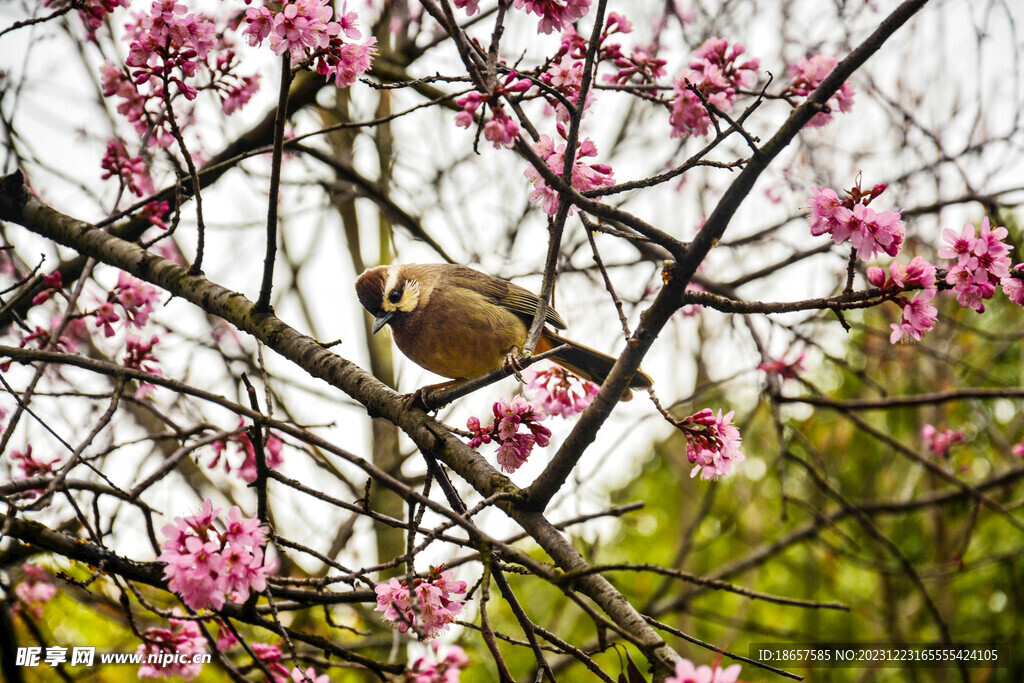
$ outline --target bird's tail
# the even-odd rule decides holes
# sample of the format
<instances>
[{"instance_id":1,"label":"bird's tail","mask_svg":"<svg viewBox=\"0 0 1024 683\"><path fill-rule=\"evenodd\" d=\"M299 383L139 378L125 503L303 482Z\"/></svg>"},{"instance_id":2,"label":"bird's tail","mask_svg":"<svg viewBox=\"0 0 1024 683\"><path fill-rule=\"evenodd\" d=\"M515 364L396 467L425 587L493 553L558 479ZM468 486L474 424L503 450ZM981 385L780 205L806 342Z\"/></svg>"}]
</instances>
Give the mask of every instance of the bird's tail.
<instances>
[{"instance_id":1,"label":"bird's tail","mask_svg":"<svg viewBox=\"0 0 1024 683\"><path fill-rule=\"evenodd\" d=\"M566 349L554 355L550 359L584 379L601 384L606 379L617 359L579 343L545 330L538 343L536 351L540 353L566 344ZM648 375L639 369L631 380L630 387L639 389L650 387L654 381ZM629 400L632 395L628 392L623 395L623 400Z\"/></svg>"}]
</instances>

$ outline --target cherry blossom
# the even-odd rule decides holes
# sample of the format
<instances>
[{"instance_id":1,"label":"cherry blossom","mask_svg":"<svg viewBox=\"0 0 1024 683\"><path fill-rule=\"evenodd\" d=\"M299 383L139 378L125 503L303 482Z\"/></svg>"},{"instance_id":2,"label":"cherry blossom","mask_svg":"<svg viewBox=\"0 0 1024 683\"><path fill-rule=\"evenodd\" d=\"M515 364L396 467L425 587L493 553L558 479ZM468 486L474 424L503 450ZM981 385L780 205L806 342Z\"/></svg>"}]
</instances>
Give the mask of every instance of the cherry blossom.
<instances>
[{"instance_id":1,"label":"cherry blossom","mask_svg":"<svg viewBox=\"0 0 1024 683\"><path fill-rule=\"evenodd\" d=\"M704 480L712 480L731 474L733 465L745 460L745 456L740 450L741 437L739 431L732 423L733 410L723 415L721 410L715 415L712 410L706 408L678 422L678 426L683 430L687 440L686 453L688 461L696 465L691 472L691 478L699 473Z\"/></svg>"},{"instance_id":2,"label":"cherry blossom","mask_svg":"<svg viewBox=\"0 0 1024 683\"><path fill-rule=\"evenodd\" d=\"M442 654L441 646L435 642L424 656L417 658L407 671L404 680L408 683L459 683L462 669L468 665L469 659L464 650L459 645L452 645L445 649Z\"/></svg>"},{"instance_id":3,"label":"cherry blossom","mask_svg":"<svg viewBox=\"0 0 1024 683\"><path fill-rule=\"evenodd\" d=\"M479 419L475 417L468 418L467 426L473 436L469 443L469 447L476 448L482 444L494 441L498 444L497 461L505 473L512 473L525 463L535 445L542 447L548 446L551 431L539 424L545 417L544 411L532 405L521 396L516 396L510 400L503 398L492 405L494 421L490 426L482 427ZM519 433L520 427L526 428L527 432Z\"/></svg>"},{"instance_id":4,"label":"cherry blossom","mask_svg":"<svg viewBox=\"0 0 1024 683\"><path fill-rule=\"evenodd\" d=\"M106 179L116 176L129 191L140 197L152 194L155 189L147 168L141 156L130 157L123 140L119 139L112 139L107 142L106 152L101 162L101 168L105 169L100 179Z\"/></svg>"},{"instance_id":5,"label":"cherry blossom","mask_svg":"<svg viewBox=\"0 0 1024 683\"><path fill-rule=\"evenodd\" d=\"M966 438L963 430L943 429L938 428L930 424L925 424L921 431L921 437L928 451L939 457L947 458L951 447L958 443L963 443Z\"/></svg>"},{"instance_id":6,"label":"cherry blossom","mask_svg":"<svg viewBox=\"0 0 1024 683\"><path fill-rule=\"evenodd\" d=\"M796 379L801 371L805 371L804 362L807 352L800 352L793 360L787 361L782 358L769 360L765 361L758 365L758 369L768 373L777 374L783 379ZM785 355L789 355L788 350Z\"/></svg>"},{"instance_id":7,"label":"cherry blossom","mask_svg":"<svg viewBox=\"0 0 1024 683\"><path fill-rule=\"evenodd\" d=\"M810 57L801 57L795 64L790 66L787 73L794 79L783 93L803 97L809 96L834 69L838 63L835 58L818 54ZM844 82L830 100L840 112L846 113L852 110L855 93L853 86L848 82ZM806 125L811 128L817 128L828 124L832 119L832 112L821 112L812 117Z\"/></svg>"},{"instance_id":8,"label":"cherry blossom","mask_svg":"<svg viewBox=\"0 0 1024 683\"><path fill-rule=\"evenodd\" d=\"M940 258L956 258L956 264L947 271L946 283L952 286L959 304L980 313L986 310L983 301L993 297L996 284L1006 286L1003 280L1009 278L1011 261L1008 253L1013 248L1003 242L1009 232L1003 227L990 227L989 219L984 217L976 237L974 225L966 224L958 235L952 230L944 230L943 237L948 245L939 251ZM1009 295L1016 290L1011 282Z\"/></svg>"},{"instance_id":9,"label":"cherry blossom","mask_svg":"<svg viewBox=\"0 0 1024 683\"><path fill-rule=\"evenodd\" d=\"M1018 305L1024 306L1024 278L1015 276L1011 273L999 281L1001 285L1004 293L1012 302ZM1024 270L1024 264L1019 264L1014 267L1014 271Z\"/></svg>"},{"instance_id":10,"label":"cherry blossom","mask_svg":"<svg viewBox=\"0 0 1024 683\"><path fill-rule=\"evenodd\" d=\"M534 14L540 17L538 32L547 34L562 30L565 25L571 24L586 14L590 8L590 0L514 0L514 7L529 14Z\"/></svg>"},{"instance_id":11,"label":"cherry blossom","mask_svg":"<svg viewBox=\"0 0 1024 683\"><path fill-rule=\"evenodd\" d=\"M175 657L173 661L163 663L163 658L156 658L151 662L149 656L166 654L183 655L199 654L206 652L207 641L203 636L196 621L170 619L171 628L151 628L142 633L143 643L138 647L137 654L141 656L143 663L139 668L137 675L139 679L168 678L178 676L189 681L194 679L202 669L202 663L192 663L192 657ZM183 664L182 659L188 662Z\"/></svg>"},{"instance_id":12,"label":"cherry blossom","mask_svg":"<svg viewBox=\"0 0 1024 683\"><path fill-rule=\"evenodd\" d=\"M877 184L868 191L862 191L859 184L845 193L846 197L840 200L836 191L830 188L812 187L812 195L804 207L810 211L808 219L812 236L831 234L835 244L840 244L849 239L861 260L872 260L880 251L894 257L901 249L905 234L899 211L875 211L867 206L887 189L885 184Z\"/></svg>"},{"instance_id":13,"label":"cherry blossom","mask_svg":"<svg viewBox=\"0 0 1024 683\"><path fill-rule=\"evenodd\" d=\"M26 577L14 586L14 594L18 601L15 607L26 608L38 619L42 617L43 611L43 604L50 601L58 592L56 587L52 584L50 575L43 567L25 562L21 567Z\"/></svg>"},{"instance_id":14,"label":"cherry blossom","mask_svg":"<svg viewBox=\"0 0 1024 683\"><path fill-rule=\"evenodd\" d=\"M389 622L400 632L405 633L411 628L421 634L424 640L431 640L447 630L449 624L461 613L463 602L452 598L452 594L461 594L467 591L466 581L455 580L453 572L441 566L431 567L427 578L414 578L412 593L416 600L416 609L412 603L412 596L406 582L393 578L376 586L377 604L375 611L381 611L384 619Z\"/></svg>"},{"instance_id":15,"label":"cherry blossom","mask_svg":"<svg viewBox=\"0 0 1024 683\"><path fill-rule=\"evenodd\" d=\"M676 663L674 675L666 678L664 683L736 683L742 666L736 663L724 669L717 667L713 668L706 665L696 666L689 660L683 659Z\"/></svg>"},{"instance_id":16,"label":"cherry blossom","mask_svg":"<svg viewBox=\"0 0 1024 683\"><path fill-rule=\"evenodd\" d=\"M237 469L237 475L245 481L251 483L255 481L257 477L256 455L254 446L247 432L241 431L224 440L220 440L213 443L214 457L207 465L211 469L216 467L223 457L224 468L227 473ZM280 468L284 461L283 454L283 441L273 433L268 432L264 449L267 466L274 469ZM228 456L233 456L240 453L243 455L241 463L233 464ZM240 429L244 424L244 420L240 419L238 425Z\"/></svg>"},{"instance_id":17,"label":"cherry blossom","mask_svg":"<svg viewBox=\"0 0 1024 683\"><path fill-rule=\"evenodd\" d=\"M579 192L610 186L614 184L614 175L610 166L603 164L585 164L579 159L597 155L597 148L589 138L585 138L578 146L571 174L571 186ZM548 185L538 170L531 166L523 173L535 187L529 196L529 200L540 205L546 214L553 215L557 212L559 194ZM553 140L543 133L534 148L553 173L561 176L564 162L565 144L556 146ZM574 214L574 209L570 206L569 215ZM559 132L565 134L559 124Z\"/></svg>"},{"instance_id":18,"label":"cherry blossom","mask_svg":"<svg viewBox=\"0 0 1024 683\"><path fill-rule=\"evenodd\" d=\"M583 412L589 405L600 388L597 384L580 378L560 367L554 365L544 370L529 368L523 373L529 389L536 395L535 404L547 415L569 417Z\"/></svg>"},{"instance_id":19,"label":"cherry blossom","mask_svg":"<svg viewBox=\"0 0 1024 683\"><path fill-rule=\"evenodd\" d=\"M227 600L243 604L252 591L260 592L266 589L266 573L274 569L265 559L262 547L265 531L255 518L243 518L236 505L228 514L228 531L220 532L214 522L221 522L219 509L213 509L211 500L206 499L201 512L189 517L179 518L162 529L167 540L162 547L164 551L157 559L165 563L164 578L168 580L168 587L180 596L185 604L192 609L214 608L219 610Z\"/></svg>"},{"instance_id":20,"label":"cherry blossom","mask_svg":"<svg viewBox=\"0 0 1024 683\"><path fill-rule=\"evenodd\" d=\"M683 71L674 81L675 96L669 121L672 126L672 137L708 134L711 124L711 119L707 108L702 100L724 112L730 112L739 91L750 86L755 80L761 62L755 58L736 64L746 48L738 42L731 46L726 39L710 38L696 50L688 70Z\"/></svg>"}]
</instances>

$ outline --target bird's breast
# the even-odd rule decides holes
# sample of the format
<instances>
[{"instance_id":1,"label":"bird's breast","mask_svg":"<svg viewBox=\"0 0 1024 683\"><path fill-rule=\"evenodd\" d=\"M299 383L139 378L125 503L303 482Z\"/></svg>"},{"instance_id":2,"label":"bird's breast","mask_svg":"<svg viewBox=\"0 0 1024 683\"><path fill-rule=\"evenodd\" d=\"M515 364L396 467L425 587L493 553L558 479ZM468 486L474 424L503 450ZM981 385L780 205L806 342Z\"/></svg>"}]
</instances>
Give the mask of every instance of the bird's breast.
<instances>
[{"instance_id":1,"label":"bird's breast","mask_svg":"<svg viewBox=\"0 0 1024 683\"><path fill-rule=\"evenodd\" d=\"M432 292L428 305L392 325L394 338L399 348L408 358L427 370L452 379L471 378L498 367L513 347L521 348L525 341L527 328L522 319L507 309L490 301L481 294L462 288L447 288L441 287Z\"/></svg>"}]
</instances>

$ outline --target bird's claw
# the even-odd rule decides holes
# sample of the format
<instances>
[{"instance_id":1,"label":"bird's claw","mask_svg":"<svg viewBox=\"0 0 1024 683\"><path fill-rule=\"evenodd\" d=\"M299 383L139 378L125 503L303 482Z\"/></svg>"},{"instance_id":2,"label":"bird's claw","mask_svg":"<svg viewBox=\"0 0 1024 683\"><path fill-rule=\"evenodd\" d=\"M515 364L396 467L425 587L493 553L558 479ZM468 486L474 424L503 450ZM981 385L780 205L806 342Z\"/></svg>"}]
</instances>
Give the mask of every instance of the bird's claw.
<instances>
[{"instance_id":1,"label":"bird's claw","mask_svg":"<svg viewBox=\"0 0 1024 683\"><path fill-rule=\"evenodd\" d=\"M502 363L502 368L506 374L513 374L520 383L525 383L521 373L524 369L519 361L519 351L517 348L513 348L506 356Z\"/></svg>"}]
</instances>

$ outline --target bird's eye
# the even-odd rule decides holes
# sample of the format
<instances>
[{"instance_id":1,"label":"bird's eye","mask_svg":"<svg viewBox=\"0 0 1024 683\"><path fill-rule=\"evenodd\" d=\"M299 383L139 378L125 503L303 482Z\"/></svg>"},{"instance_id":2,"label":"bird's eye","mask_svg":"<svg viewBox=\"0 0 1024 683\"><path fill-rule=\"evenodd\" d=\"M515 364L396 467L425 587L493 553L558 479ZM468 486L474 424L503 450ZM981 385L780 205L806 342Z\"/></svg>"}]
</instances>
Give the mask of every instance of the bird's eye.
<instances>
[{"instance_id":1,"label":"bird's eye","mask_svg":"<svg viewBox=\"0 0 1024 683\"><path fill-rule=\"evenodd\" d=\"M393 304L397 304L401 300L402 296L402 292L397 289L393 289L388 296L388 300Z\"/></svg>"}]
</instances>

